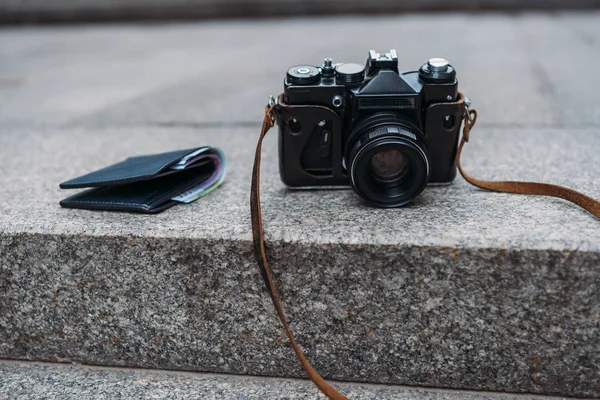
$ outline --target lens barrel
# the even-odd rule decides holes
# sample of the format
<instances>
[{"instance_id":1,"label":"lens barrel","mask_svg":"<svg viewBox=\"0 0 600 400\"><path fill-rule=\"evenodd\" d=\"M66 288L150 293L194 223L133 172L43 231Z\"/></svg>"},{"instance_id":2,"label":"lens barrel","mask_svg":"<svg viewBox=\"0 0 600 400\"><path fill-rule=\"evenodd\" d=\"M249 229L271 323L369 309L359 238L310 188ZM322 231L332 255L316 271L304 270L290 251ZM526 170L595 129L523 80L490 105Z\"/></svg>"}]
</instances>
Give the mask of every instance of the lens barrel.
<instances>
[{"instance_id":1,"label":"lens barrel","mask_svg":"<svg viewBox=\"0 0 600 400\"><path fill-rule=\"evenodd\" d=\"M348 176L351 184L356 193L368 203L381 207L400 207L412 201L421 193L428 183L430 175L430 167L428 151L423 133L406 119L400 115L392 113L375 113L358 122L350 133L346 149L345 158Z\"/></svg>"}]
</instances>

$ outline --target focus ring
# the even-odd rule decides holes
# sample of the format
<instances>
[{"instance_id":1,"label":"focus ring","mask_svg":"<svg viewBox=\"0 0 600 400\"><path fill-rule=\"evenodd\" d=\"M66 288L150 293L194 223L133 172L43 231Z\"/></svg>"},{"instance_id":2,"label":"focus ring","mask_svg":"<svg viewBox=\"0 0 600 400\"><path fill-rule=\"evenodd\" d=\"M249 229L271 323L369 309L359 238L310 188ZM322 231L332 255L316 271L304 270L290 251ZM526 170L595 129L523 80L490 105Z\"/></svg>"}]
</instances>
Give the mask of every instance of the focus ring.
<instances>
[{"instance_id":1,"label":"focus ring","mask_svg":"<svg viewBox=\"0 0 600 400\"><path fill-rule=\"evenodd\" d=\"M372 116L356 125L349 139L346 159L349 179L352 186L356 193L368 203L381 207L397 207L407 204L419 195L427 185L430 175L430 166L429 157L424 135L411 124L403 122L398 115L385 114ZM405 174L400 168L398 175L382 179L382 175L377 173L377 162L385 159L392 166L407 162Z\"/></svg>"}]
</instances>

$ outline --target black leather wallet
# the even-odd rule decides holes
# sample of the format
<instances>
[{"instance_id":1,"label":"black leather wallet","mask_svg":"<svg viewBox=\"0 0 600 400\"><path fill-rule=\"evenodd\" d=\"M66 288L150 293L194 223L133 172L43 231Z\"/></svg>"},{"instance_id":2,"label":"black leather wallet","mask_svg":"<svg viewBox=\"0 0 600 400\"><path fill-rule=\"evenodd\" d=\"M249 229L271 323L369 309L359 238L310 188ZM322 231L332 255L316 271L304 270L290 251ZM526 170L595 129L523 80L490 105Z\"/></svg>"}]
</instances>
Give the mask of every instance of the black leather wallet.
<instances>
[{"instance_id":1,"label":"black leather wallet","mask_svg":"<svg viewBox=\"0 0 600 400\"><path fill-rule=\"evenodd\" d=\"M124 211L144 213L158 213L179 203L188 203L201 197L220 185L224 178L224 160L221 151L215 148L201 147L158 154L133 157L107 167L70 180L60 184L61 189L92 188L69 197L60 202L61 207L101 210Z\"/></svg>"}]
</instances>

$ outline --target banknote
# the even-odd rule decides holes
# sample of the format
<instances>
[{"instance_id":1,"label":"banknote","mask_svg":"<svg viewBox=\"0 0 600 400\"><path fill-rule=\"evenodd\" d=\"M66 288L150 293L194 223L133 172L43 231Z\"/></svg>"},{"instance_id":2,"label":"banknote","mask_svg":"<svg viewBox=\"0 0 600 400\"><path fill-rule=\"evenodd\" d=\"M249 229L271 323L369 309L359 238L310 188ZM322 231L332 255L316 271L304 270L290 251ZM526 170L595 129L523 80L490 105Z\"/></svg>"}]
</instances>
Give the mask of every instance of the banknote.
<instances>
[{"instance_id":1,"label":"banknote","mask_svg":"<svg viewBox=\"0 0 600 400\"><path fill-rule=\"evenodd\" d=\"M204 163L208 160L213 164L214 169L211 175L201 183L171 199L171 200L183 203L190 203L208 194L221 185L225 178L225 160L223 152L220 149L212 147L204 147L193 152L185 156L177 163L172 166L171 169L182 170L199 163Z\"/></svg>"}]
</instances>

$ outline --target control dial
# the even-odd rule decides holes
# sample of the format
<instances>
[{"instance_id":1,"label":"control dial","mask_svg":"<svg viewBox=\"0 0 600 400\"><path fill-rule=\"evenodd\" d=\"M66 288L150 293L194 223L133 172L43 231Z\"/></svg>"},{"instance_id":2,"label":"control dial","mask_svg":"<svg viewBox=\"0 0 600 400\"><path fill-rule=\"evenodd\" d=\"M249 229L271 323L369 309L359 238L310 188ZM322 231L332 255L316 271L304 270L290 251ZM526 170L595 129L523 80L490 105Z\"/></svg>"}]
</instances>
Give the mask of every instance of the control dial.
<instances>
[{"instance_id":1,"label":"control dial","mask_svg":"<svg viewBox=\"0 0 600 400\"><path fill-rule=\"evenodd\" d=\"M336 67L336 79L337 83L342 84L356 84L361 83L364 79L364 75L365 69L364 65L351 63L344 63L346 64L341 64Z\"/></svg>"},{"instance_id":2,"label":"control dial","mask_svg":"<svg viewBox=\"0 0 600 400\"><path fill-rule=\"evenodd\" d=\"M320 81L321 75L320 70L313 66L308 66L303 65L299 66L295 66L289 69L287 73L287 82L298 85L308 85L316 83Z\"/></svg>"},{"instance_id":3,"label":"control dial","mask_svg":"<svg viewBox=\"0 0 600 400\"><path fill-rule=\"evenodd\" d=\"M421 79L427 82L436 83L448 83L453 81L456 76L456 72L452 65L445 59L441 58L432 58L419 69L419 75Z\"/></svg>"}]
</instances>

